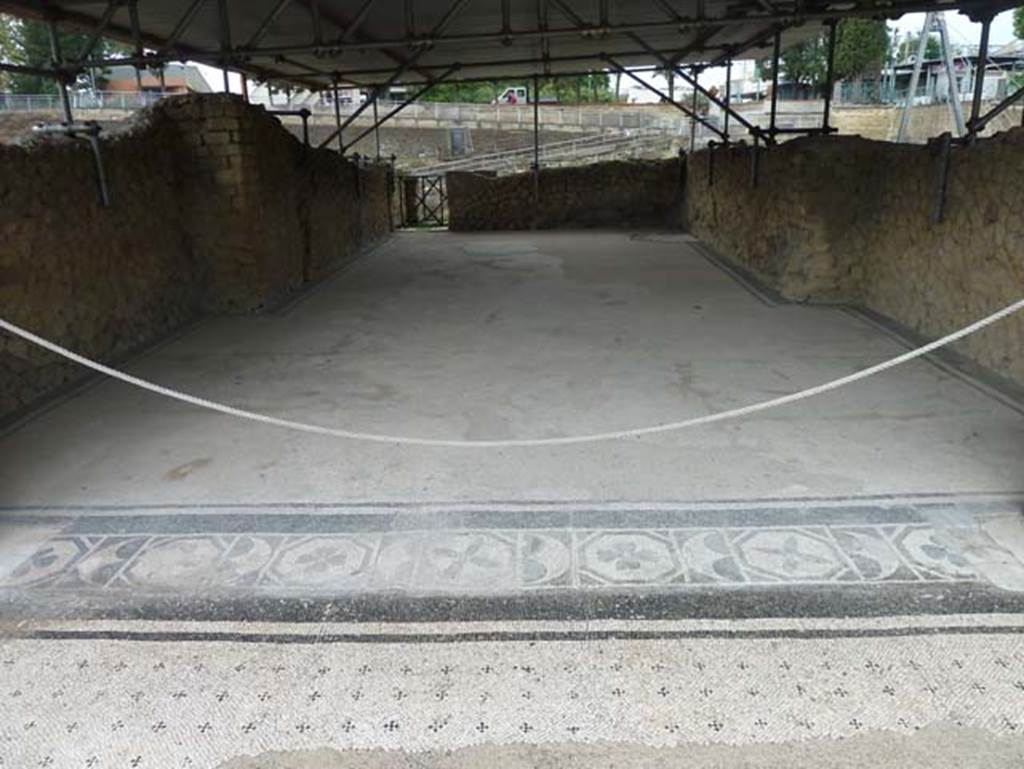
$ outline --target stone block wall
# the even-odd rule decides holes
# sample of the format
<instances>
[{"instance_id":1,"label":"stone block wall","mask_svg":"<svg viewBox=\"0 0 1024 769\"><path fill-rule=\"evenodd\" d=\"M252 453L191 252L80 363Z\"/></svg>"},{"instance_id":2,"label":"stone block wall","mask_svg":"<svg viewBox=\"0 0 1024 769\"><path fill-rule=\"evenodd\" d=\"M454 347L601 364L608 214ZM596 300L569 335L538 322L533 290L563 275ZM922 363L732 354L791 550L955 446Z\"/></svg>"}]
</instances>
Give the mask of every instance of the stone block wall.
<instances>
[{"instance_id":1,"label":"stone block wall","mask_svg":"<svg viewBox=\"0 0 1024 769\"><path fill-rule=\"evenodd\" d=\"M697 152L688 165L686 215L691 231L727 257L739 262L793 300L858 302L930 338L942 336L1024 296L1024 129L1015 129L952 151L944 222L933 223L941 158L938 145L900 145L851 137L801 138L762 153L757 188L752 187L749 148L715 149L710 181L707 151ZM1019 314L960 342L956 349L998 376L1024 386L1024 316Z\"/></svg>"},{"instance_id":2,"label":"stone block wall","mask_svg":"<svg viewBox=\"0 0 1024 769\"><path fill-rule=\"evenodd\" d=\"M99 205L92 156L85 142L61 138L0 147L0 306L4 318L90 357L109 361L151 342L207 312L255 311L332 271L390 230L388 191L390 172L384 165L359 168L330 151L307 151L274 118L230 95L206 95L171 98L142 113L127 128L104 139L102 148L112 205ZM0 420L12 415L85 372L8 334L0 334Z\"/></svg>"},{"instance_id":3,"label":"stone block wall","mask_svg":"<svg viewBox=\"0 0 1024 769\"><path fill-rule=\"evenodd\" d=\"M674 226L678 224L679 202L682 198L683 164L681 158L661 161L617 161L574 167L543 169L539 174L525 173L499 177L469 172L453 172L446 175L451 230L503 230L569 227L614 227L647 225Z\"/></svg>"}]
</instances>

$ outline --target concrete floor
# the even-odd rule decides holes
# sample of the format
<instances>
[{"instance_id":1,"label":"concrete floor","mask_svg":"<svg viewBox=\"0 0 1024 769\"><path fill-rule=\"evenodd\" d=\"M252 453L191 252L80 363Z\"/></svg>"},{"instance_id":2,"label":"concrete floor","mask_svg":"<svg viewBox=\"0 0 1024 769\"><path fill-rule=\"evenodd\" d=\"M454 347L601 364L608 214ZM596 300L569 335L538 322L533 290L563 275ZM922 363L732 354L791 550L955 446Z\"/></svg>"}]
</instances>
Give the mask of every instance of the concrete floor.
<instances>
[{"instance_id":1,"label":"concrete floor","mask_svg":"<svg viewBox=\"0 0 1024 769\"><path fill-rule=\"evenodd\" d=\"M359 430L427 437L489 439L557 436L637 427L716 411L788 393L856 370L904 351L905 346L869 323L837 308L767 305L705 258L684 236L598 232L487 234L403 233L285 308L261 316L210 319L176 340L130 362L128 371L171 387L281 417ZM0 506L102 505L497 501L676 501L1020 491L1024 486L1024 415L927 362L916 362L837 392L738 421L657 436L579 446L477 450L367 444L293 433L212 414L107 380L76 395L0 438Z\"/></svg>"}]
</instances>

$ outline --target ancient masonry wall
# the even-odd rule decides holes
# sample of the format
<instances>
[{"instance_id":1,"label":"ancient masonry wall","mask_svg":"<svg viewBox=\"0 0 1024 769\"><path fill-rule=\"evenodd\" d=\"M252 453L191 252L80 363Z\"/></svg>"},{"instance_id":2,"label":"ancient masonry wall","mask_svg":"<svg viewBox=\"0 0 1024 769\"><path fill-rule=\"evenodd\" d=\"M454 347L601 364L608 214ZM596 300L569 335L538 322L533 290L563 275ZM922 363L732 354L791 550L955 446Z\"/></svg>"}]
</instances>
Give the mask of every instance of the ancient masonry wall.
<instances>
[{"instance_id":1,"label":"ancient masonry wall","mask_svg":"<svg viewBox=\"0 0 1024 769\"><path fill-rule=\"evenodd\" d=\"M207 312L254 312L335 269L390 230L388 191L391 172L384 166L357 167L329 151L306 151L274 118L230 95L173 97L140 114L130 127L102 141L112 205L99 205L92 157L85 142L62 138L0 147L0 303L4 318L90 357L112 361L157 339ZM0 334L0 420L12 416L85 372L8 334Z\"/></svg>"},{"instance_id":2,"label":"ancient masonry wall","mask_svg":"<svg viewBox=\"0 0 1024 769\"><path fill-rule=\"evenodd\" d=\"M583 166L541 170L540 174L526 173L497 177L469 172L453 172L446 175L451 230L505 230L538 228L661 225L678 225L679 203L682 199L683 165L682 160L672 159L661 161L616 161Z\"/></svg>"},{"instance_id":3,"label":"ancient masonry wall","mask_svg":"<svg viewBox=\"0 0 1024 769\"><path fill-rule=\"evenodd\" d=\"M738 261L787 297L798 301L856 301L928 337L937 338L1024 296L1024 129L1016 129L952 150L944 221L933 222L942 157L938 145L908 146L848 137L810 138L791 141L761 154L757 187L752 186L750 151L745 147L717 148L709 165L707 150L696 154L688 164L686 218L692 231L725 256ZM955 349L1000 377L1024 386L1024 315L1018 314L961 342Z\"/></svg>"}]
</instances>

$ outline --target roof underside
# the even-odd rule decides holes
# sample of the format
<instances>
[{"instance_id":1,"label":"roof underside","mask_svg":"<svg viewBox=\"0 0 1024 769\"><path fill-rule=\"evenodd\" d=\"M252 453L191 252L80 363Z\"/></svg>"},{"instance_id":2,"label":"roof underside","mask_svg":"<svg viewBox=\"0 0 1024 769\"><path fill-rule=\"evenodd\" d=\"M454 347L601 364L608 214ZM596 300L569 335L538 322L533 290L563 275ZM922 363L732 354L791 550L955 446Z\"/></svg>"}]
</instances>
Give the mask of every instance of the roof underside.
<instances>
[{"instance_id":1,"label":"roof underside","mask_svg":"<svg viewBox=\"0 0 1024 769\"><path fill-rule=\"evenodd\" d=\"M721 63L732 54L748 58L769 56L775 30L780 28L782 49L817 33L826 19L853 16L895 17L907 12L941 9L978 11L993 4L968 0L848 0L844 2L812 0L219 0L137 0L138 27L133 27L129 2L100 0L0 0L0 9L23 16L49 15L63 23L97 30L107 18L104 34L144 44L147 50L161 49L151 63L177 58L224 64L264 79L285 80L310 87L328 86L334 78L363 85L424 82L446 77L450 80L489 79L605 70L619 64L627 67L691 63Z\"/></svg>"}]
</instances>

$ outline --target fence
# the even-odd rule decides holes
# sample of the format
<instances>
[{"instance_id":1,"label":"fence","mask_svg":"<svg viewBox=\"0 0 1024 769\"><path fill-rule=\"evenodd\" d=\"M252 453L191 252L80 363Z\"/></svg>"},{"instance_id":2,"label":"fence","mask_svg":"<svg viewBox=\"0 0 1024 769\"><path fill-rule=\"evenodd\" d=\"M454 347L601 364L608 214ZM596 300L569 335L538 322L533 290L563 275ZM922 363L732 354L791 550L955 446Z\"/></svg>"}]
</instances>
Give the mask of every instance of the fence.
<instances>
[{"instance_id":1,"label":"fence","mask_svg":"<svg viewBox=\"0 0 1024 769\"><path fill-rule=\"evenodd\" d=\"M136 110L152 104L171 94L166 92L133 92L69 91L72 109L128 111ZM61 98L56 94L17 94L0 92L0 112L37 112L62 110Z\"/></svg>"},{"instance_id":2,"label":"fence","mask_svg":"<svg viewBox=\"0 0 1024 769\"><path fill-rule=\"evenodd\" d=\"M545 143L539 146L539 159L542 167L561 165L578 165L610 159L620 159L640 157L662 157L674 150L672 137L658 131L642 131L609 136L603 134L584 138ZM512 173L530 169L534 160L534 148L530 146L496 153L482 154L441 163L425 168L418 168L411 172L418 176L441 175L450 171L489 171Z\"/></svg>"}]
</instances>

